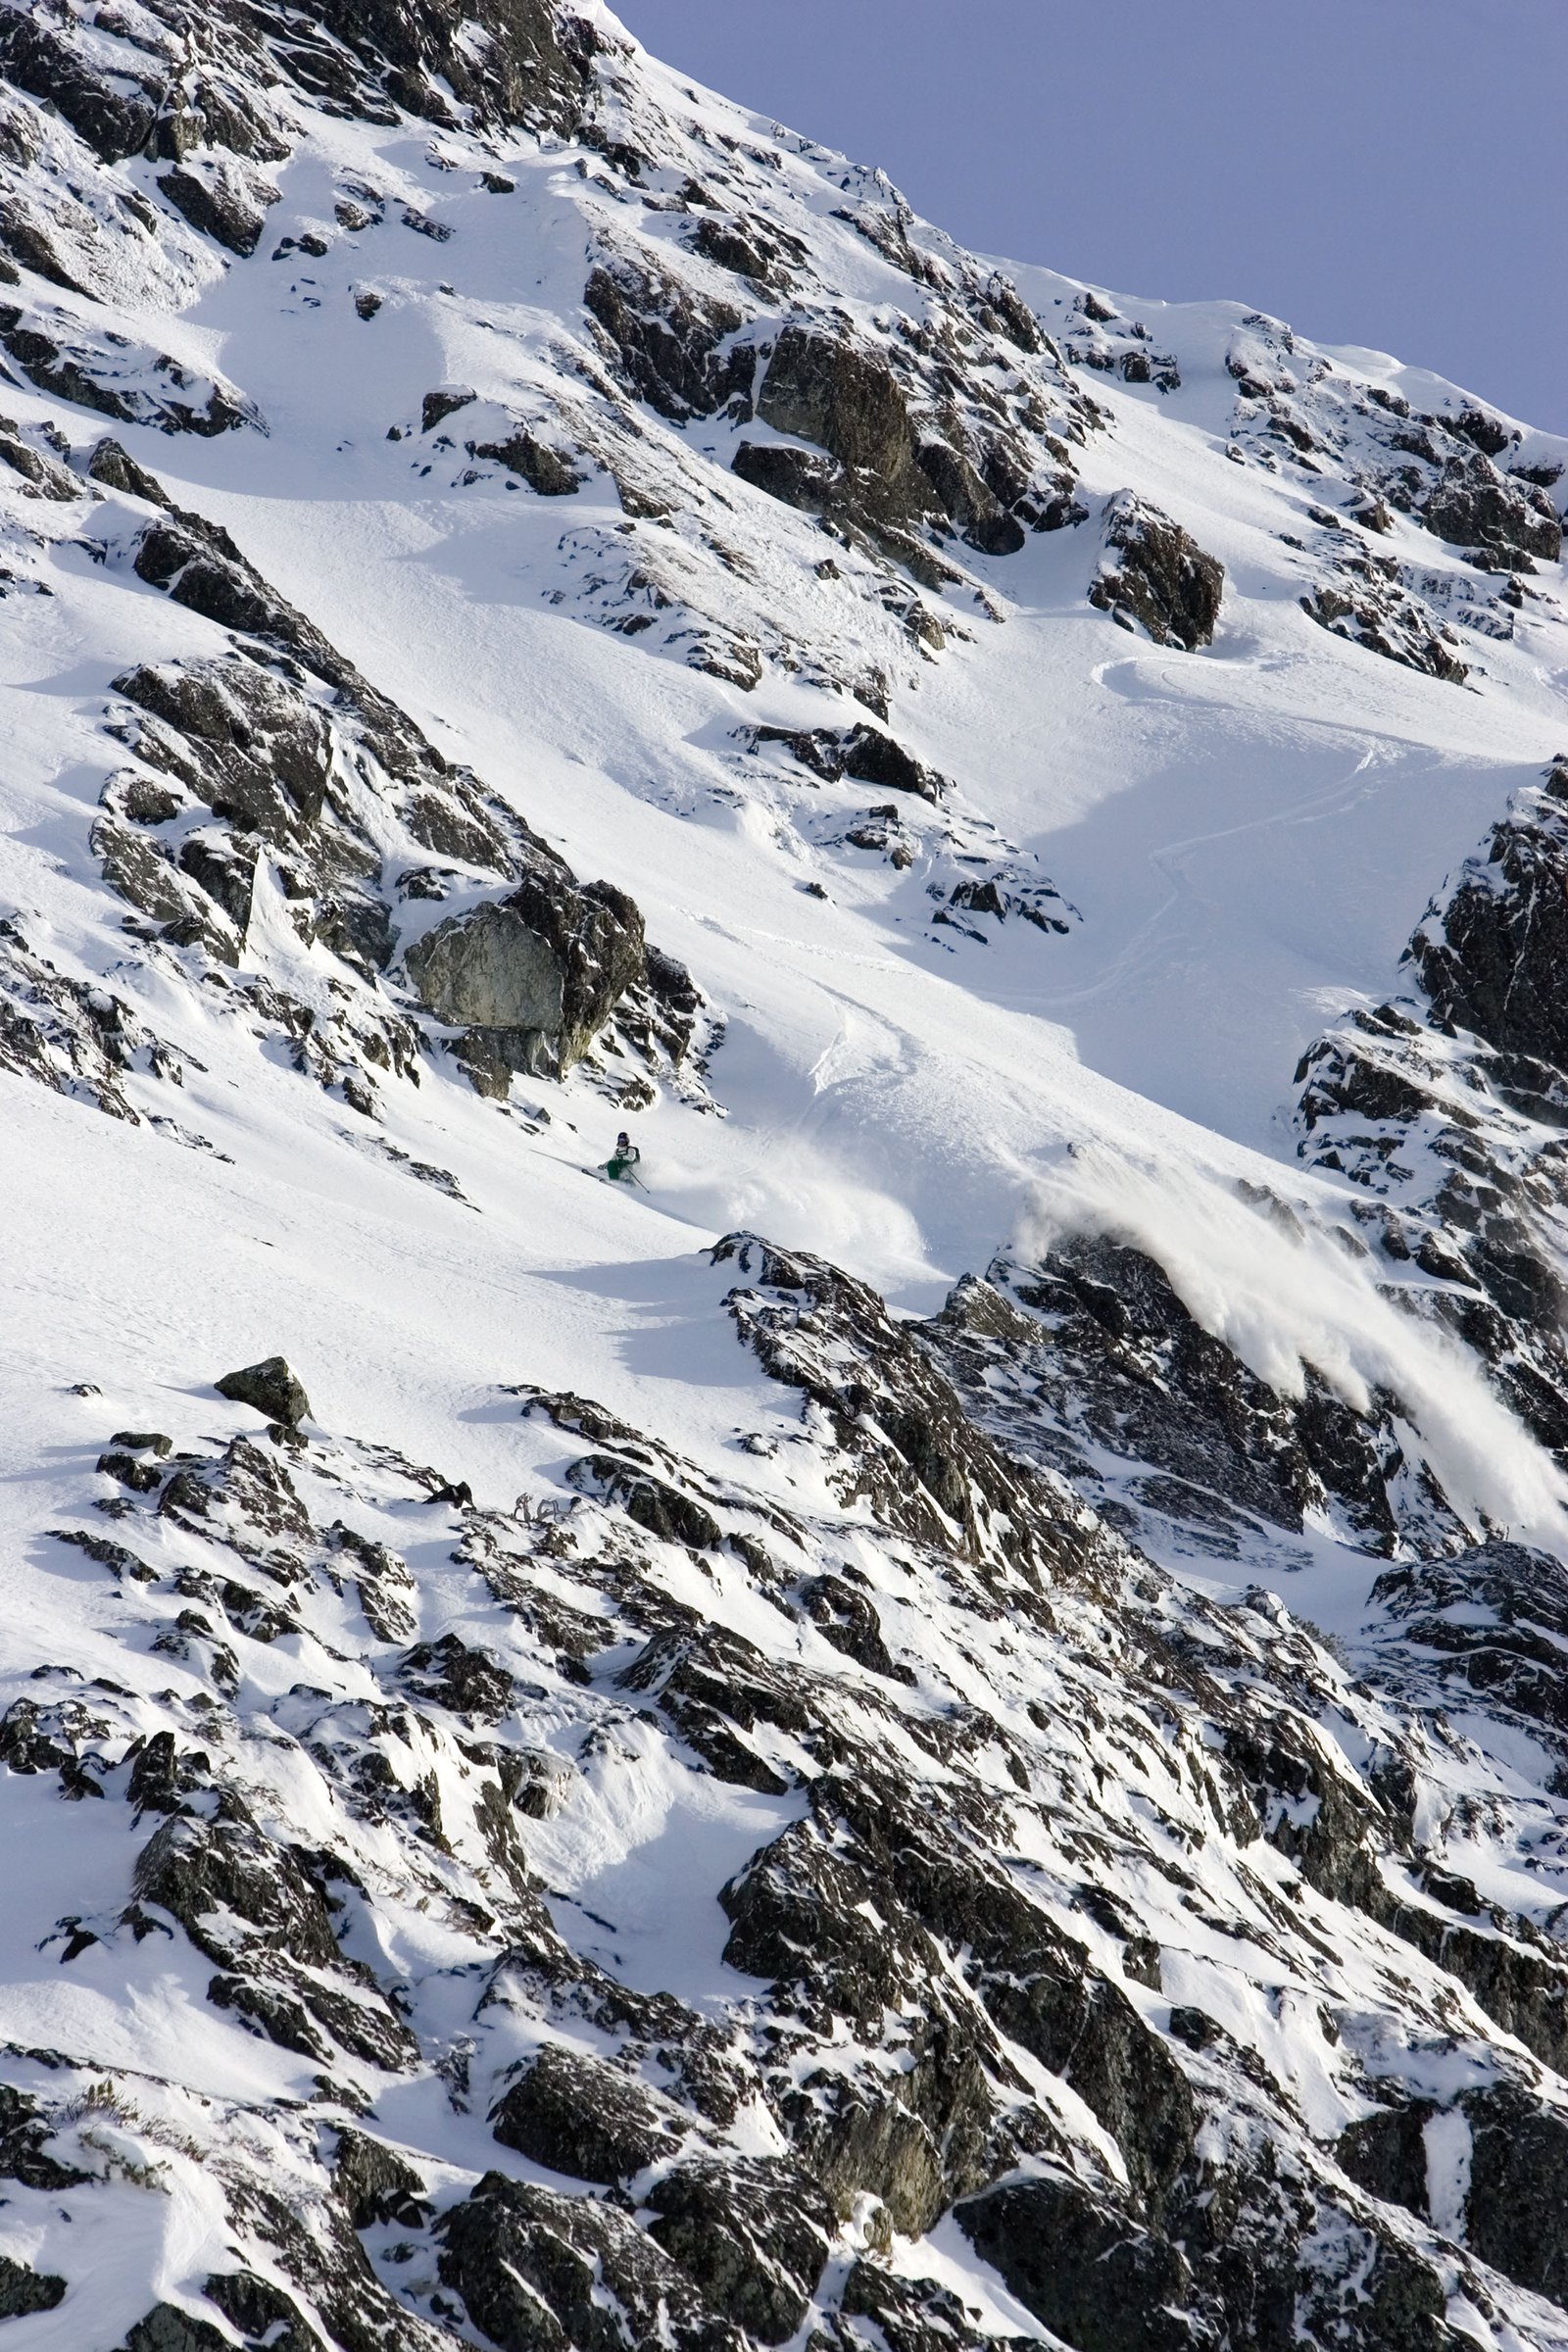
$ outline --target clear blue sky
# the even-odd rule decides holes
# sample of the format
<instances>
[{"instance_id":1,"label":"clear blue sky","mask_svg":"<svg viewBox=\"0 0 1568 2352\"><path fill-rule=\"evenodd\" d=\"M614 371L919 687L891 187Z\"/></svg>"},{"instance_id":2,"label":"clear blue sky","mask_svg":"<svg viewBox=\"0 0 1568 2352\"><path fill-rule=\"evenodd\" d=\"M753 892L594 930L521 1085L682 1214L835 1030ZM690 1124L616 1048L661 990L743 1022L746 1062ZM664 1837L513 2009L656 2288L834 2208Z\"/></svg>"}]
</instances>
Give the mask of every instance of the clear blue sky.
<instances>
[{"instance_id":1,"label":"clear blue sky","mask_svg":"<svg viewBox=\"0 0 1568 2352\"><path fill-rule=\"evenodd\" d=\"M710 85L889 172L916 208L973 248L1048 265L1134 295L1243 298L1328 343L1366 343L1435 368L1530 421L1568 432L1568 0L612 0L627 27L657 53Z\"/></svg>"}]
</instances>

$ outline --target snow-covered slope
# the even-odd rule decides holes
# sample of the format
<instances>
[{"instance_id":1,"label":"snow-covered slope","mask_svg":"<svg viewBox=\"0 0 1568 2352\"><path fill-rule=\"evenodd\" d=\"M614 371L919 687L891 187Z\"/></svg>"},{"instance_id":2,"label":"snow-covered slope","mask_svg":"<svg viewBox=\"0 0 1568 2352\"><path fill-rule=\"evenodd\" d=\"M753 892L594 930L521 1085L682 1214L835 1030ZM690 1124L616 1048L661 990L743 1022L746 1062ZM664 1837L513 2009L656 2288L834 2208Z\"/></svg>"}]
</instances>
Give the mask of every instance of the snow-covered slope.
<instances>
[{"instance_id":1,"label":"snow-covered slope","mask_svg":"<svg viewBox=\"0 0 1568 2352\"><path fill-rule=\"evenodd\" d=\"M665 72L600 11L34 5L0 9L1 1064L8 1281L0 1805L12 1883L0 1972L0 2313L22 2352L208 2352L214 2346L848 2352L1568 2345L1568 1957L1563 1956L1568 1369L1563 1344L1568 848L1560 444L1379 353L1318 350L1241 305L1159 306L963 253L874 175ZM630 1124L644 1189L594 1180Z\"/></svg>"}]
</instances>

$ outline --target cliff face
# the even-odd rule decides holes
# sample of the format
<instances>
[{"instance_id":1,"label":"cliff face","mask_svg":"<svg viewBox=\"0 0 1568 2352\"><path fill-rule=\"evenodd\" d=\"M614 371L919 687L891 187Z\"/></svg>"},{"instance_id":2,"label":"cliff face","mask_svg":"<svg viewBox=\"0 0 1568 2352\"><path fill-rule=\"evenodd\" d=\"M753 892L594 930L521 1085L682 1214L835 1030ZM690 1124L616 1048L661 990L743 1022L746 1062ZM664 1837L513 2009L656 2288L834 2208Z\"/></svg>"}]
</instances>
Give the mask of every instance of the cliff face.
<instances>
[{"instance_id":1,"label":"cliff face","mask_svg":"<svg viewBox=\"0 0 1568 2352\"><path fill-rule=\"evenodd\" d=\"M10 1884L0 1945L0 2314L21 2350L664 2352L1280 2352L1568 2344L1565 1107L1562 446L1375 354L1327 354L1241 307L1148 305L965 253L864 170L666 74L599 8L146 7L0 6L1 1074L8 1182L0 1808ZM593 1181L629 1124L643 1190Z\"/></svg>"}]
</instances>

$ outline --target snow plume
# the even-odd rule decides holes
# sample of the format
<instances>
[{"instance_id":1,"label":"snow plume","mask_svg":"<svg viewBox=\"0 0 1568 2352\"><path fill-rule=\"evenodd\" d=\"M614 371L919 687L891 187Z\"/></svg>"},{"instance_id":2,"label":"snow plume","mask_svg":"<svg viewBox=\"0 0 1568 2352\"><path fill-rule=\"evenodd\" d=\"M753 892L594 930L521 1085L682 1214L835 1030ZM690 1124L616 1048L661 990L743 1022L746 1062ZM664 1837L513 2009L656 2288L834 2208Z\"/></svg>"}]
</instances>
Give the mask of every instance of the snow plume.
<instances>
[{"instance_id":1,"label":"snow plume","mask_svg":"<svg viewBox=\"0 0 1568 2352\"><path fill-rule=\"evenodd\" d=\"M1568 1488L1548 1457L1490 1388L1472 1352L1421 1313L1421 1293L1442 1287L1417 1280L1395 1289L1379 1278L1348 1226L1321 1221L1314 1209L1252 1187L1250 1196L1176 1163L1140 1166L1104 1145L1077 1146L1034 1183L1010 1249L1026 1265L1072 1237L1102 1237L1141 1250L1157 1262L1193 1317L1278 1393L1299 1398L1311 1366L1353 1410L1367 1411L1380 1391L1396 1398L1455 1509L1554 1548L1568 1546Z\"/></svg>"},{"instance_id":2,"label":"snow plume","mask_svg":"<svg viewBox=\"0 0 1568 2352\"><path fill-rule=\"evenodd\" d=\"M728 1136L722 1157L711 1155L706 1164L693 1157L662 1156L648 1181L656 1205L717 1236L732 1229L763 1232L786 1248L807 1249L853 1267L885 1292L942 1284L915 1218L904 1203L859 1174L843 1156L815 1139L793 1132L759 1137Z\"/></svg>"}]
</instances>

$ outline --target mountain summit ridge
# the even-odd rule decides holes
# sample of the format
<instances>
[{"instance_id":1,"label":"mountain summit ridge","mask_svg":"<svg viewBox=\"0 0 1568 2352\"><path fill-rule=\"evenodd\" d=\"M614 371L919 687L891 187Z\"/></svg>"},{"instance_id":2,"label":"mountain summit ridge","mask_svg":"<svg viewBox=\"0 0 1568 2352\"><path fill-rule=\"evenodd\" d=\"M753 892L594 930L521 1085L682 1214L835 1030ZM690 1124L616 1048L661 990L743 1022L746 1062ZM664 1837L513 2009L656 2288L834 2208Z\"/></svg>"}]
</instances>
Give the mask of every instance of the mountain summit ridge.
<instances>
[{"instance_id":1,"label":"mountain summit ridge","mask_svg":"<svg viewBox=\"0 0 1568 2352\"><path fill-rule=\"evenodd\" d=\"M0 866L0 1080L9 1147L2 1805L12 1885L0 1955L0 2315L20 2352L645 2352L1543 2351L1568 2344L1565 1109L1562 443L1382 354L1324 351L1242 304L1161 306L964 252L871 172L661 68L598 6L5 0L0 20L0 633L9 742ZM646 1190L593 1181L628 1124Z\"/></svg>"}]
</instances>

